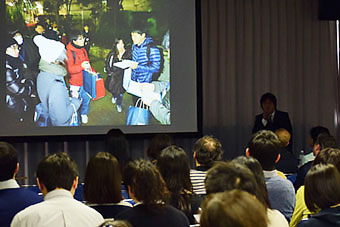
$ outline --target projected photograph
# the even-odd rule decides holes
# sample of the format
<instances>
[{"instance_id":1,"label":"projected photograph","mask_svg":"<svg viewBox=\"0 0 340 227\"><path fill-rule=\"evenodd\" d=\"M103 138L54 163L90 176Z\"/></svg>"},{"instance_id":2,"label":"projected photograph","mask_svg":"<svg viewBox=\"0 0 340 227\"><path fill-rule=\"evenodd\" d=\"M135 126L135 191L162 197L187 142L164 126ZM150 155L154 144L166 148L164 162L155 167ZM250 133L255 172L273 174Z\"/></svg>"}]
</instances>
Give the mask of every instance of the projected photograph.
<instances>
[{"instance_id":1,"label":"projected photograph","mask_svg":"<svg viewBox=\"0 0 340 227\"><path fill-rule=\"evenodd\" d=\"M7 25L6 40L6 120L20 127L24 126L41 128L59 126L94 126L171 125L170 104L170 33L168 15L168 0L11 0L6 0L6 20Z\"/></svg>"}]
</instances>

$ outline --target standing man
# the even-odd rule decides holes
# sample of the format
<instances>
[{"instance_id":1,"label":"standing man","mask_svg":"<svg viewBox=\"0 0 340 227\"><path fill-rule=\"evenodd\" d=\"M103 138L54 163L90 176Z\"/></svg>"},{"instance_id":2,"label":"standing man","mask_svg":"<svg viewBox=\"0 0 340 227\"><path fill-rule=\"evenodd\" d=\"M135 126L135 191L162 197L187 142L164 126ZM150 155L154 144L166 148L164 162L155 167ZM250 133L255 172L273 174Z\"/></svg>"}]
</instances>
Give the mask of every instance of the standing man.
<instances>
[{"instance_id":1,"label":"standing man","mask_svg":"<svg viewBox=\"0 0 340 227\"><path fill-rule=\"evenodd\" d=\"M260 104L263 111L263 113L257 115L256 118L254 126L252 132L255 133L261 130L269 130L274 132L278 129L282 128L286 129L292 136L292 127L288 113L286 112L281 111L277 110L277 101L276 96L269 92L262 95L260 100Z\"/></svg>"},{"instance_id":2,"label":"standing man","mask_svg":"<svg viewBox=\"0 0 340 227\"><path fill-rule=\"evenodd\" d=\"M6 227L10 226L10 224L14 216L20 211L31 205L38 203L42 201L42 197L30 190L29 189L21 188L16 181L15 178L19 170L19 166L18 157L17 153L15 149L12 145L5 142L0 142L0 226Z\"/></svg>"},{"instance_id":3,"label":"standing man","mask_svg":"<svg viewBox=\"0 0 340 227\"><path fill-rule=\"evenodd\" d=\"M73 197L78 184L78 168L75 162L65 153L60 152L46 157L39 163L36 175L37 175L37 183L44 196L44 201L38 204L31 206L20 212L15 216L11 224L11 227L39 227L46 226L89 227L98 226L104 222L102 215L95 210L76 200Z\"/></svg>"},{"instance_id":4,"label":"standing man","mask_svg":"<svg viewBox=\"0 0 340 227\"><path fill-rule=\"evenodd\" d=\"M152 38L148 36L145 32L139 30L135 30L131 32L131 37L133 42L132 51L132 61L135 61L131 66L132 71L131 80L142 83L151 83L153 74L159 72L160 68L161 57L160 52L153 42Z\"/></svg>"},{"instance_id":5,"label":"standing man","mask_svg":"<svg viewBox=\"0 0 340 227\"><path fill-rule=\"evenodd\" d=\"M90 64L89 58L87 53L84 47L85 43L85 39L81 31L77 31L70 35L70 41L66 47L67 51L68 63L67 67L69 72L71 76L70 81L70 89L72 97L76 98L80 97L82 100L82 104L80 108L81 120L83 124L88 124L88 116L87 116L89 109L89 105L91 100L89 96L85 91L83 87L83 70L87 71L91 73L95 73L95 71Z\"/></svg>"}]
</instances>

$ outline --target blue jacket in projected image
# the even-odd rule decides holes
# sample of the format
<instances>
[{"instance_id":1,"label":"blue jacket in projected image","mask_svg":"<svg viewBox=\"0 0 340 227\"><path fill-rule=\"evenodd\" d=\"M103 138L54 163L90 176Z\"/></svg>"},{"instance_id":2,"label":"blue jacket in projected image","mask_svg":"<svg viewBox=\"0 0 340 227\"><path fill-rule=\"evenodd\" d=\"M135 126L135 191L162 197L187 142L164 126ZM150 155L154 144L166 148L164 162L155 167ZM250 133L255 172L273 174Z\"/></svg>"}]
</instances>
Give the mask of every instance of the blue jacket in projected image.
<instances>
[{"instance_id":1,"label":"blue jacket in projected image","mask_svg":"<svg viewBox=\"0 0 340 227\"><path fill-rule=\"evenodd\" d=\"M159 49L153 44L153 42L152 38L148 37L144 40L144 41L140 46L136 45L132 45L132 61L134 61L138 62L138 67L134 70L132 70L132 72L131 79L134 81L144 83L150 83L152 80L152 75L160 70L160 65L161 57ZM148 54L148 47L149 49L149 57Z\"/></svg>"}]
</instances>

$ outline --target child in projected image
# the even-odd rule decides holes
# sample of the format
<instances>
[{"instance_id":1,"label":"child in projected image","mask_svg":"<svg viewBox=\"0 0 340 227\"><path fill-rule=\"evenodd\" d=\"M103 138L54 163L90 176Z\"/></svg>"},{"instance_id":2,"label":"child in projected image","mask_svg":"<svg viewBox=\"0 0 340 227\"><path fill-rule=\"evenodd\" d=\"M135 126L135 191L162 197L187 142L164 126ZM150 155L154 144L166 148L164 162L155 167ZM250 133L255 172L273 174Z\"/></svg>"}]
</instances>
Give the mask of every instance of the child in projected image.
<instances>
[{"instance_id":1,"label":"child in projected image","mask_svg":"<svg viewBox=\"0 0 340 227\"><path fill-rule=\"evenodd\" d=\"M70 89L72 97L76 98L81 97L82 103L80 110L81 117L81 121L84 125L88 123L88 116L87 116L89 109L89 105L91 100L89 96L85 91L83 87L83 70L87 71L91 73L95 73L95 71L91 65L89 59L88 55L84 47L85 41L84 37L81 31L73 31L70 35L70 41L66 48L67 50L68 63L67 67L69 72L71 76L70 81Z\"/></svg>"},{"instance_id":2,"label":"child in projected image","mask_svg":"<svg viewBox=\"0 0 340 227\"><path fill-rule=\"evenodd\" d=\"M12 36L8 36L6 40L6 102L9 112L9 116L13 118L13 122L32 122L33 118L33 99L30 97L33 93L34 89L34 85L33 81L29 79L25 79L23 76L23 64L19 57L19 48L18 44L15 39L12 38Z\"/></svg>"},{"instance_id":3,"label":"child in projected image","mask_svg":"<svg viewBox=\"0 0 340 227\"><path fill-rule=\"evenodd\" d=\"M119 38L114 40L113 49L108 55L106 58L105 63L105 69L107 74L107 78L105 82L105 87L112 95L112 103L117 105L116 107L118 112L122 112L122 100L125 90L123 87L123 80L124 70L120 68L113 65L114 63L119 62L125 59L131 59L131 51L125 47L125 45L123 39Z\"/></svg>"}]
</instances>

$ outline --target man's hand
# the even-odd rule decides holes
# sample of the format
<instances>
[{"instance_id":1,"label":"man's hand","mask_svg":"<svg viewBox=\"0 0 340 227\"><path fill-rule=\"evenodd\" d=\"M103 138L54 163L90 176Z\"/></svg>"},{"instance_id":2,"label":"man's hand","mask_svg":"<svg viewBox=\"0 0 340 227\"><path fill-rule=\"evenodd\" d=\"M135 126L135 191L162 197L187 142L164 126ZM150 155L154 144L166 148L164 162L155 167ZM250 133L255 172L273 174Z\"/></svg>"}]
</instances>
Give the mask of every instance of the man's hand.
<instances>
[{"instance_id":1,"label":"man's hand","mask_svg":"<svg viewBox=\"0 0 340 227\"><path fill-rule=\"evenodd\" d=\"M155 88L154 84L150 83L141 83L140 86L140 88L143 94L144 93L153 92Z\"/></svg>"}]
</instances>

